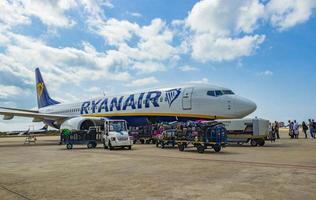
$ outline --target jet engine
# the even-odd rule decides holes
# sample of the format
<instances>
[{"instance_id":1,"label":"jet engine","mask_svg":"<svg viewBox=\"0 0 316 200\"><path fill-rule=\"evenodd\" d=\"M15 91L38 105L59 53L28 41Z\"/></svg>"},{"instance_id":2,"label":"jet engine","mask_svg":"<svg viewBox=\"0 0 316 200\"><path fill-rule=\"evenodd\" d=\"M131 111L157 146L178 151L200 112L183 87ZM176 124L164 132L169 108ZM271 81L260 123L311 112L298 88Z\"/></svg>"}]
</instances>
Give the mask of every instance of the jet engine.
<instances>
[{"instance_id":1,"label":"jet engine","mask_svg":"<svg viewBox=\"0 0 316 200\"><path fill-rule=\"evenodd\" d=\"M90 127L97 126L101 126L105 123L104 122L101 118L92 118L80 117L76 117L67 120L62 123L60 127L61 130L66 129L73 130L71 131L89 130Z\"/></svg>"}]
</instances>

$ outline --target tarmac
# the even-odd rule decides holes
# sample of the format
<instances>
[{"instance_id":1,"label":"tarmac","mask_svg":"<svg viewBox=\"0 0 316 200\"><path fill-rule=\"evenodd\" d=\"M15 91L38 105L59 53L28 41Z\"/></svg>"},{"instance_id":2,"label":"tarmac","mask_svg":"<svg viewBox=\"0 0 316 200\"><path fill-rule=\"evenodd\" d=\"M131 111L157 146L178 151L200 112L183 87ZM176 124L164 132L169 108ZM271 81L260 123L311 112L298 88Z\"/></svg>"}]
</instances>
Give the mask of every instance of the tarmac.
<instances>
[{"instance_id":1,"label":"tarmac","mask_svg":"<svg viewBox=\"0 0 316 200\"><path fill-rule=\"evenodd\" d=\"M267 142L264 147L250 147L250 145L231 145L219 153L209 150L202 154L197 153L194 148L181 153L177 149L169 148L163 149L157 148L153 145L134 145L132 150L116 150L112 151L106 150L100 145L95 149L88 149L84 146L76 146L71 150L66 150L65 145L57 145L58 137L54 136L38 137L37 144L23 145L25 137L12 137L0 138L0 200L15 199L152 199L156 200L165 199L310 199L316 199L316 140L310 139L289 139L286 130L282 130L281 139L273 143Z\"/></svg>"}]
</instances>

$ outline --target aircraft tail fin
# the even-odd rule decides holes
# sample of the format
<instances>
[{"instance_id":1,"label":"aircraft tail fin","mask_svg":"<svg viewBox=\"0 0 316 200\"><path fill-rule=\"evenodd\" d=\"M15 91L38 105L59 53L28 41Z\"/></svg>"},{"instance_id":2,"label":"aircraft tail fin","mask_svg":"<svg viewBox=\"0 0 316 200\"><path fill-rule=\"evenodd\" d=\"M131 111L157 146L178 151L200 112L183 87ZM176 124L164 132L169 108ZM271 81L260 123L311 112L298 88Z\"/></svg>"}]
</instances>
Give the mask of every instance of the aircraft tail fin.
<instances>
[{"instance_id":1,"label":"aircraft tail fin","mask_svg":"<svg viewBox=\"0 0 316 200\"><path fill-rule=\"evenodd\" d=\"M59 104L59 102L54 100L51 98L50 97L46 87L40 71L39 68L36 68L35 72L36 80L36 86L37 98L38 108L41 108L52 105Z\"/></svg>"}]
</instances>

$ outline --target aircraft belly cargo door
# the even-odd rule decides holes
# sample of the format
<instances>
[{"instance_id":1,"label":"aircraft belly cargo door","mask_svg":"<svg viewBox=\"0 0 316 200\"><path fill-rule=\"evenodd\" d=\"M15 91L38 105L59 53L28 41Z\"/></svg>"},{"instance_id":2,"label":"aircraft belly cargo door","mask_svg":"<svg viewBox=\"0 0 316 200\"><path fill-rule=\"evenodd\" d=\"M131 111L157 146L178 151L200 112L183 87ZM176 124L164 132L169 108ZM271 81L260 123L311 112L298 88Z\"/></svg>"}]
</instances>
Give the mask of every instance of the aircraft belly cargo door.
<instances>
[{"instance_id":1,"label":"aircraft belly cargo door","mask_svg":"<svg viewBox=\"0 0 316 200\"><path fill-rule=\"evenodd\" d=\"M182 102L183 111L184 110L191 110L192 108L192 98L193 88L186 88L183 93Z\"/></svg>"}]
</instances>

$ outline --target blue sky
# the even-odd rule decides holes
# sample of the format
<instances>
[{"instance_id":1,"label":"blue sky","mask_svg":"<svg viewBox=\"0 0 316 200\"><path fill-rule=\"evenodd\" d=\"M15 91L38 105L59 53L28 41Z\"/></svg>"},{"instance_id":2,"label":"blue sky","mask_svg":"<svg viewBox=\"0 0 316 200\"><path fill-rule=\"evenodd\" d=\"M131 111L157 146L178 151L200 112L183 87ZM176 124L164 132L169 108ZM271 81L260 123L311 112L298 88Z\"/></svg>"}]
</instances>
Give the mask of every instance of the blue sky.
<instances>
[{"instance_id":1,"label":"blue sky","mask_svg":"<svg viewBox=\"0 0 316 200\"><path fill-rule=\"evenodd\" d=\"M316 117L316 106L312 103L316 98L315 89L316 59L315 55L316 45L316 4L315 0L206 0L202 1L184 0L162 0L152 1L136 0L132 1L124 0L99 0L19 1L9 1L5 0L0 2L0 106L31 108L36 107L36 98L34 86L34 69L39 66L52 97L65 102L76 101L108 93L112 93L191 82L207 83L225 86L234 90L238 94L249 98L257 102L258 110L251 115L274 120L298 119L300 121ZM18 118L12 121L0 121L0 130L19 128L26 128L32 123L27 119ZM42 125L37 123L37 127Z\"/></svg>"}]
</instances>

